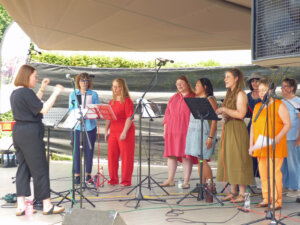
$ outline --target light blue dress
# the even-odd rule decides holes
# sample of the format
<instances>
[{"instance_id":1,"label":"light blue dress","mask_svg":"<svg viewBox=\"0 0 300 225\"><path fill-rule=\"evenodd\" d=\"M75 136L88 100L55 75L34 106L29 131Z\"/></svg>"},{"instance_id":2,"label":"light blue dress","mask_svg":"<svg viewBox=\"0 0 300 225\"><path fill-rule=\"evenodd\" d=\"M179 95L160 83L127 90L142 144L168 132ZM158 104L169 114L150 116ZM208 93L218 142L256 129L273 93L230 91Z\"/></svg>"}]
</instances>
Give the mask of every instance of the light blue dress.
<instances>
[{"instance_id":1,"label":"light blue dress","mask_svg":"<svg viewBox=\"0 0 300 225\"><path fill-rule=\"evenodd\" d=\"M187 155L191 155L197 157L199 157L201 149L201 120L197 119L194 118L194 117L191 112L190 117L188 131L186 139L186 145L185 154ZM216 135L216 131L215 134L213 138L213 144L211 148L209 149L206 148L206 140L208 139L210 131L210 126L208 121L204 119L203 124L203 159L208 160L209 160L212 154L214 153L217 140Z\"/></svg>"}]
</instances>

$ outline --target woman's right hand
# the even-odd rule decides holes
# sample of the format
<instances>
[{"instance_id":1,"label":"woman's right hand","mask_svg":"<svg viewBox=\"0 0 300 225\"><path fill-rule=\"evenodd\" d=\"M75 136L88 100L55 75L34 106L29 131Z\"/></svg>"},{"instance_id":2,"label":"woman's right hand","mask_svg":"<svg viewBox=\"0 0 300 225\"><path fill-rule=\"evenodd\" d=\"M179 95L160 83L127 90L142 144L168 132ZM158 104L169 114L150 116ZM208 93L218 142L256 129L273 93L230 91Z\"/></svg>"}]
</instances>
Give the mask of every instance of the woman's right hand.
<instances>
[{"instance_id":1,"label":"woman's right hand","mask_svg":"<svg viewBox=\"0 0 300 225\"><path fill-rule=\"evenodd\" d=\"M59 84L58 83L55 87L53 92L57 94L58 96L64 89L65 88L61 85Z\"/></svg>"}]
</instances>

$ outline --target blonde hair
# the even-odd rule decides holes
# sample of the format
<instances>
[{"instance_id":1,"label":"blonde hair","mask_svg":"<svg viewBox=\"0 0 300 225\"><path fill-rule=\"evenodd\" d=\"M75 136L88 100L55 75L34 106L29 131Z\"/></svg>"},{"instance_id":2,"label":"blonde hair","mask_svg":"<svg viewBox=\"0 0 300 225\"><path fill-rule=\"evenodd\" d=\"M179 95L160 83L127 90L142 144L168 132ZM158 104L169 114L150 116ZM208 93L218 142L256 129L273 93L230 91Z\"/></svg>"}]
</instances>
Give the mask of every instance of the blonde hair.
<instances>
[{"instance_id":1,"label":"blonde hair","mask_svg":"<svg viewBox=\"0 0 300 225\"><path fill-rule=\"evenodd\" d=\"M238 79L235 86L233 91L229 88L226 93L226 95L223 103L222 106L227 107L231 109L235 109L236 107L237 96L240 91L242 90L242 86L244 83L244 76L242 71L236 68L232 68L234 69L229 69L225 71L231 73L234 77L234 78L238 77Z\"/></svg>"},{"instance_id":2,"label":"blonde hair","mask_svg":"<svg viewBox=\"0 0 300 225\"><path fill-rule=\"evenodd\" d=\"M30 76L37 70L35 68L29 65L25 64L21 66L18 72L15 80L14 83L15 86L23 86L27 88L29 87L29 80Z\"/></svg>"},{"instance_id":3,"label":"blonde hair","mask_svg":"<svg viewBox=\"0 0 300 225\"><path fill-rule=\"evenodd\" d=\"M129 97L130 99L129 90L127 84L125 80L121 78L117 78L112 81L112 85L115 82L117 82L121 89L121 103L124 103L126 98ZM112 89L113 99L112 103L113 105L116 100L117 96L114 94L113 89L114 88L110 88Z\"/></svg>"}]
</instances>

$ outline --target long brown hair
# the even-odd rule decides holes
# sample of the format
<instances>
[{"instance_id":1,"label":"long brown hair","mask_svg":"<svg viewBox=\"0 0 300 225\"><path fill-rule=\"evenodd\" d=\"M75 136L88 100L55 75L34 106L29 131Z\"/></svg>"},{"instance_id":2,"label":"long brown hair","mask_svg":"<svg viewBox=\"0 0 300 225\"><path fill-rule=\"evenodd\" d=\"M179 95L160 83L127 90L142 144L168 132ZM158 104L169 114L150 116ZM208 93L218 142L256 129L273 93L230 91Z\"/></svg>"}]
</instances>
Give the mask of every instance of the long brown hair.
<instances>
[{"instance_id":1,"label":"long brown hair","mask_svg":"<svg viewBox=\"0 0 300 225\"><path fill-rule=\"evenodd\" d=\"M225 99L222 105L222 106L227 107L231 109L235 109L236 107L237 96L240 91L242 90L242 86L244 83L244 76L242 71L236 68L232 68L234 69L229 69L225 71L231 73L234 77L234 78L238 77L238 79L235 86L233 92L229 87L226 93Z\"/></svg>"},{"instance_id":2,"label":"long brown hair","mask_svg":"<svg viewBox=\"0 0 300 225\"><path fill-rule=\"evenodd\" d=\"M176 81L177 83L177 80L181 80L185 82L187 84L189 92L189 95L191 93L195 94L194 90L192 86L186 76L183 75L181 76L176 79ZM178 93L178 90L177 91Z\"/></svg>"},{"instance_id":3,"label":"long brown hair","mask_svg":"<svg viewBox=\"0 0 300 225\"><path fill-rule=\"evenodd\" d=\"M130 99L129 90L127 84L125 80L121 78L117 78L112 81L112 85L115 82L117 82L121 89L121 103L124 103L126 98L129 97ZM114 88L110 88L112 89L113 99L112 103L113 105L116 100L117 96L114 94L113 89Z\"/></svg>"},{"instance_id":4,"label":"long brown hair","mask_svg":"<svg viewBox=\"0 0 300 225\"><path fill-rule=\"evenodd\" d=\"M35 68L29 65L25 64L21 66L18 72L15 80L14 83L15 86L23 86L28 88L29 86L29 80L30 76L37 70Z\"/></svg>"}]
</instances>

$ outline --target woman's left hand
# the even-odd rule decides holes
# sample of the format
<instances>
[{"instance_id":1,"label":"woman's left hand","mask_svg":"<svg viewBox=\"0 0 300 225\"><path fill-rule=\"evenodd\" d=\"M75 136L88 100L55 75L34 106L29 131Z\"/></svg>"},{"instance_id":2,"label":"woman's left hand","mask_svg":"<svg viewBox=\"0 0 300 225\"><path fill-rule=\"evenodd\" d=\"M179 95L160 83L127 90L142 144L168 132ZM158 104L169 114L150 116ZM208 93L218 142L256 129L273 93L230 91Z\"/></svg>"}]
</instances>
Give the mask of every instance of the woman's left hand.
<instances>
[{"instance_id":1,"label":"woman's left hand","mask_svg":"<svg viewBox=\"0 0 300 225\"><path fill-rule=\"evenodd\" d=\"M217 113L215 114L222 114L224 110L223 107L218 108L215 112Z\"/></svg>"},{"instance_id":2,"label":"woman's left hand","mask_svg":"<svg viewBox=\"0 0 300 225\"><path fill-rule=\"evenodd\" d=\"M120 140L125 140L126 139L126 135L128 135L124 132L122 132L120 136Z\"/></svg>"},{"instance_id":3,"label":"woman's left hand","mask_svg":"<svg viewBox=\"0 0 300 225\"><path fill-rule=\"evenodd\" d=\"M206 141L206 149L209 150L212 146L212 138L208 138Z\"/></svg>"}]
</instances>

